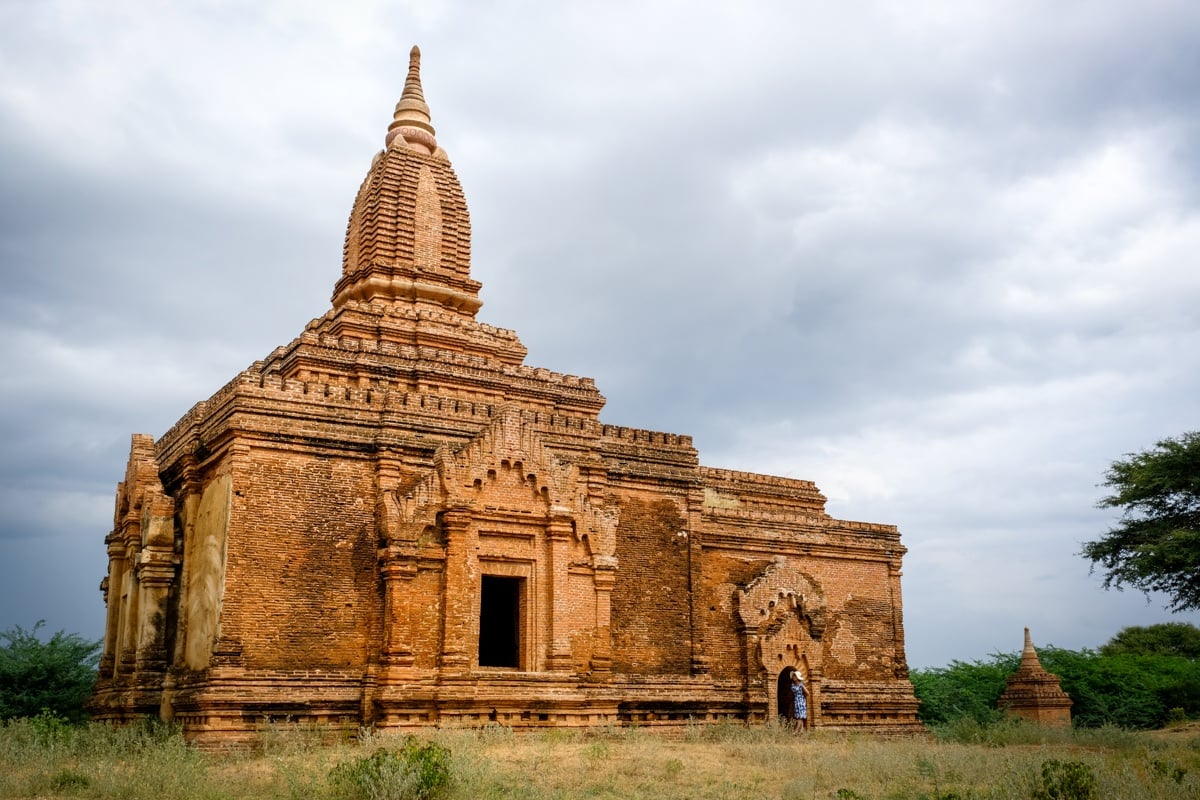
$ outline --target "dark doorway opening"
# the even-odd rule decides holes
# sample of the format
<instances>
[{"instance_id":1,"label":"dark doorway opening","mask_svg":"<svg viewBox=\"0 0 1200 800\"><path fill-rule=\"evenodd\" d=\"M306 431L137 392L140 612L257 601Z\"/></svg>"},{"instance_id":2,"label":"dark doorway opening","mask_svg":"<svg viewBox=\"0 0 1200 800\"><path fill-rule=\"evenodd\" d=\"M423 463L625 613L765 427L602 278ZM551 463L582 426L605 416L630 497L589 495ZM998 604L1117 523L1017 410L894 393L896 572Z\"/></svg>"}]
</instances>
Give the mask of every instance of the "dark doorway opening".
<instances>
[{"instance_id":1,"label":"dark doorway opening","mask_svg":"<svg viewBox=\"0 0 1200 800\"><path fill-rule=\"evenodd\" d=\"M791 722L793 715L793 697L791 685L791 676L795 669L789 666L780 673L777 680L777 715Z\"/></svg>"},{"instance_id":2,"label":"dark doorway opening","mask_svg":"<svg viewBox=\"0 0 1200 800\"><path fill-rule=\"evenodd\" d=\"M479 666L520 669L520 601L522 578L484 575L481 582L479 652Z\"/></svg>"}]
</instances>

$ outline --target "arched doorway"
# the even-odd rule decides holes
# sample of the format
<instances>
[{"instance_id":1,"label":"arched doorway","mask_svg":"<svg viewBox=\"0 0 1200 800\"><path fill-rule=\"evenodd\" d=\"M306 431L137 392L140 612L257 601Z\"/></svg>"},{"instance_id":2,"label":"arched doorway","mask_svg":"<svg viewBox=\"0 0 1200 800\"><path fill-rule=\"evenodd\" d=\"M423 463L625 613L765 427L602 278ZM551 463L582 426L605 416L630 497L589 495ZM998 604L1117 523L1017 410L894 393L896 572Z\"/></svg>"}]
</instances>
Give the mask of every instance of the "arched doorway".
<instances>
[{"instance_id":1,"label":"arched doorway","mask_svg":"<svg viewBox=\"0 0 1200 800\"><path fill-rule=\"evenodd\" d=\"M793 698L791 686L791 676L796 670L791 666L786 666L779 674L777 678L777 689L776 693L777 701L777 715L788 724L792 722Z\"/></svg>"}]
</instances>

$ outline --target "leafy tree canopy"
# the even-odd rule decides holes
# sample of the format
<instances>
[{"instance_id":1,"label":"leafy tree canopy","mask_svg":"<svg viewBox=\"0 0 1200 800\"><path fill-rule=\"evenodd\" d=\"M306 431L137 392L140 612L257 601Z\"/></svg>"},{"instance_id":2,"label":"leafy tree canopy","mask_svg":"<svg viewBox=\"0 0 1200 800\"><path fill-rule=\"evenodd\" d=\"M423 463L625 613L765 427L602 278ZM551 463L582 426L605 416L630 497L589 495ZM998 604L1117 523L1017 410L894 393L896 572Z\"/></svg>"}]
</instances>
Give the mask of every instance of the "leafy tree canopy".
<instances>
[{"instance_id":1,"label":"leafy tree canopy","mask_svg":"<svg viewBox=\"0 0 1200 800\"><path fill-rule=\"evenodd\" d=\"M18 626L0 633L0 720L36 716L46 710L72 721L82 721L87 717L82 707L93 689L101 642L85 640L76 634L56 633L44 642L36 634L45 621L38 621L32 630L25 630Z\"/></svg>"},{"instance_id":2,"label":"leafy tree canopy","mask_svg":"<svg viewBox=\"0 0 1200 800\"><path fill-rule=\"evenodd\" d=\"M929 669L914 669L909 673L916 695L921 702L919 717L926 724L944 724L963 717L969 718L980 724L987 724L998 720L1003 716L997 704L1006 686L1006 678L1016 671L1020 658L1018 653L995 654L987 661L978 660L970 662L956 661L945 667Z\"/></svg>"},{"instance_id":3,"label":"leafy tree canopy","mask_svg":"<svg viewBox=\"0 0 1200 800\"><path fill-rule=\"evenodd\" d=\"M1113 492L1098 503L1101 508L1119 508L1124 510L1120 522L1099 540L1085 543L1082 554L1103 570L1105 587L1120 587L1127 584L1144 592L1159 591L1171 596L1170 608L1175 611L1200 609L1200 432L1188 432L1176 438L1163 439L1150 449L1114 462L1106 473L1104 484Z\"/></svg>"},{"instance_id":4,"label":"leafy tree canopy","mask_svg":"<svg viewBox=\"0 0 1200 800\"><path fill-rule=\"evenodd\" d=\"M1133 626L1124 628L1098 650L1103 655L1173 655L1193 659L1200 657L1200 629L1189 623L1174 622L1143 626Z\"/></svg>"}]
</instances>

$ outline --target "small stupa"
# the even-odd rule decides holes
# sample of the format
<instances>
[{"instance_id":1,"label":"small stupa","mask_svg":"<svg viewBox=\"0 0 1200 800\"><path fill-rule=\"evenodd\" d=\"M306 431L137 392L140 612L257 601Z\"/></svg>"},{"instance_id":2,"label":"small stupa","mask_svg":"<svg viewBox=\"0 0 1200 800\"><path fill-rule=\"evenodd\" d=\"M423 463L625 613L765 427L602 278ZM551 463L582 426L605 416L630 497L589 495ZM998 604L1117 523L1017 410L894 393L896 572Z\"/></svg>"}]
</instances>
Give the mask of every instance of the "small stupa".
<instances>
[{"instance_id":1,"label":"small stupa","mask_svg":"<svg viewBox=\"0 0 1200 800\"><path fill-rule=\"evenodd\" d=\"M1024 646L1018 671L1007 679L1007 687L999 701L1000 708L1006 712L1014 714L1039 724L1051 726L1070 726L1072 701L1062 689L1059 677L1046 671L1041 664L1031 639L1030 631L1027 626L1024 630Z\"/></svg>"}]
</instances>

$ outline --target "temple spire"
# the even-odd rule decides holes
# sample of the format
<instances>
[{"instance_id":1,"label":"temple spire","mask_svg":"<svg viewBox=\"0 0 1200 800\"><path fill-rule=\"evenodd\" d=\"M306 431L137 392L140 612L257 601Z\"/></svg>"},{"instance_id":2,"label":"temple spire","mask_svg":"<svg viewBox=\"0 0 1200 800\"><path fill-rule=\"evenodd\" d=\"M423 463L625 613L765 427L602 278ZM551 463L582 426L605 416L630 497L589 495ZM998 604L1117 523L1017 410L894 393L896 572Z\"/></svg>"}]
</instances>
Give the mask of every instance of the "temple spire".
<instances>
[{"instance_id":1,"label":"temple spire","mask_svg":"<svg viewBox=\"0 0 1200 800\"><path fill-rule=\"evenodd\" d=\"M1040 724L1069 726L1071 722L1070 711L1073 702L1062 689L1059 678L1043 669L1027 626L1024 632L1024 646L1018 670L1006 679L1006 688L999 701L1000 708Z\"/></svg>"},{"instance_id":2,"label":"temple spire","mask_svg":"<svg viewBox=\"0 0 1200 800\"><path fill-rule=\"evenodd\" d=\"M429 109L425 101L420 79L420 49L415 45L410 52L410 64L401 99L396 106L393 120L389 126L385 141L385 148L405 147L428 155L434 155L438 149Z\"/></svg>"}]
</instances>

